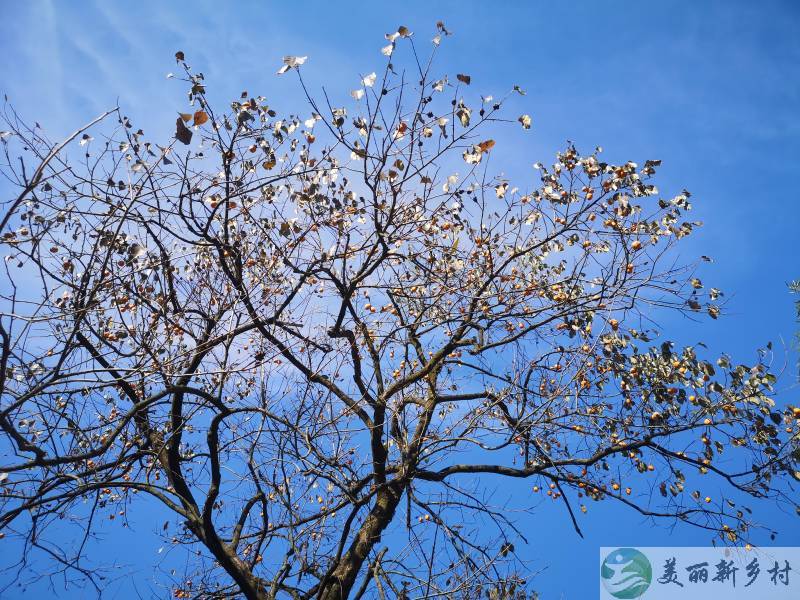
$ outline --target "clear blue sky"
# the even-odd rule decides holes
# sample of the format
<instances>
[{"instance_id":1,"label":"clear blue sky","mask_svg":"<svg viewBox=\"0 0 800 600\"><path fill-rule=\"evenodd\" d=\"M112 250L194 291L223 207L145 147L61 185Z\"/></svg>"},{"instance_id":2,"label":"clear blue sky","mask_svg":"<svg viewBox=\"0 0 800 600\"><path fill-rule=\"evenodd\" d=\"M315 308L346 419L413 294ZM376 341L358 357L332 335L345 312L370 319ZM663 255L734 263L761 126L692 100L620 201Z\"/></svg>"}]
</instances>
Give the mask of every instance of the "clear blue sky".
<instances>
[{"instance_id":1,"label":"clear blue sky","mask_svg":"<svg viewBox=\"0 0 800 600\"><path fill-rule=\"evenodd\" d=\"M788 364L780 384L782 400L798 402L793 354L781 350L796 328L786 282L800 276L800 210L797 205L800 156L800 1L667 1L393 2L196 2L46 2L33 0L0 5L4 31L0 41L0 89L26 118L37 121L55 138L119 102L127 114L154 139L169 140L174 129L175 111L186 108L183 88L164 75L175 68L174 52L181 49L221 98L235 98L244 88L262 94L288 112L301 109L294 80L273 76L284 54L309 55L303 76L314 87L324 86L342 95L357 87L358 76L381 66L382 35L404 24L427 40L439 18L454 32L441 53L440 71L471 73L475 89L496 94L517 83L529 92L520 105L534 118L532 135L514 137L514 149L497 147L508 173L533 180L532 162L549 160L568 138L585 150L602 144L609 161L663 159L658 185L666 195L688 188L694 195L697 216L706 224L682 250L687 261L705 253L715 258L701 278L728 293L727 317L700 325L667 314L658 320L671 336L690 343L702 340L744 362L754 359L754 349L771 339L780 350L776 362ZM598 546L703 545L709 541L706 533L685 529L653 528L635 515L608 507L582 522L586 539L576 537L560 507L544 505L519 520L531 544L520 549L534 570L545 569L534 581L544 600L596 598ZM106 555L134 566L134 577L114 584L112 598L131 598L133 579L147 597L147 570L158 549L159 515L139 511L136 536L108 533ZM800 518L765 509L761 516L781 533L776 544L800 546Z\"/></svg>"}]
</instances>

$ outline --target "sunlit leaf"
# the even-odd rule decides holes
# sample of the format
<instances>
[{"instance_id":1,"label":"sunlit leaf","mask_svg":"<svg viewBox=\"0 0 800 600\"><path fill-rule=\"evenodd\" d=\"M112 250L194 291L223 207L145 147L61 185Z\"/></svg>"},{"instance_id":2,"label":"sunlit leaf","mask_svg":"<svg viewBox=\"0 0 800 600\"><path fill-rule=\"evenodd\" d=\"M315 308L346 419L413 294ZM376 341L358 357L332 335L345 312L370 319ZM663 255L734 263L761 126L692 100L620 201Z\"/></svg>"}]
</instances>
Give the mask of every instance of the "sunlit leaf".
<instances>
[{"instance_id":1,"label":"sunlit leaf","mask_svg":"<svg viewBox=\"0 0 800 600\"><path fill-rule=\"evenodd\" d=\"M518 120L521 124L524 129L530 129L532 121L530 115L526 114L519 116Z\"/></svg>"},{"instance_id":2,"label":"sunlit leaf","mask_svg":"<svg viewBox=\"0 0 800 600\"><path fill-rule=\"evenodd\" d=\"M209 116L204 110L199 110L194 113L193 118L193 125L197 126L201 125L205 123L209 120Z\"/></svg>"},{"instance_id":3,"label":"sunlit leaf","mask_svg":"<svg viewBox=\"0 0 800 600\"><path fill-rule=\"evenodd\" d=\"M482 153L477 145L473 145L470 149L465 150L462 155L465 162L469 164L477 164L481 162L482 158Z\"/></svg>"},{"instance_id":4,"label":"sunlit leaf","mask_svg":"<svg viewBox=\"0 0 800 600\"><path fill-rule=\"evenodd\" d=\"M375 72L373 72L363 78L362 80L362 84L367 87L371 87L375 84L377 76Z\"/></svg>"},{"instance_id":5,"label":"sunlit leaf","mask_svg":"<svg viewBox=\"0 0 800 600\"><path fill-rule=\"evenodd\" d=\"M298 68L306 62L308 56L287 56L289 55L283 57L283 65L277 72L277 74L282 74L293 68Z\"/></svg>"},{"instance_id":6,"label":"sunlit leaf","mask_svg":"<svg viewBox=\"0 0 800 600\"><path fill-rule=\"evenodd\" d=\"M437 123L440 129L442 135L446 138L447 136L446 126L449 120L448 118L444 117L440 117L437 121Z\"/></svg>"},{"instance_id":7,"label":"sunlit leaf","mask_svg":"<svg viewBox=\"0 0 800 600\"><path fill-rule=\"evenodd\" d=\"M453 186L457 183L459 178L458 174L449 175L442 187L443 192L448 193L450 192Z\"/></svg>"},{"instance_id":8,"label":"sunlit leaf","mask_svg":"<svg viewBox=\"0 0 800 600\"><path fill-rule=\"evenodd\" d=\"M464 127L468 127L470 123L471 115L471 110L467 107L462 104L460 104L456 113L456 115L459 119L462 126Z\"/></svg>"},{"instance_id":9,"label":"sunlit leaf","mask_svg":"<svg viewBox=\"0 0 800 600\"><path fill-rule=\"evenodd\" d=\"M433 89L438 92L442 92L447 84L448 80L447 76L444 77L436 81L431 84Z\"/></svg>"}]
</instances>

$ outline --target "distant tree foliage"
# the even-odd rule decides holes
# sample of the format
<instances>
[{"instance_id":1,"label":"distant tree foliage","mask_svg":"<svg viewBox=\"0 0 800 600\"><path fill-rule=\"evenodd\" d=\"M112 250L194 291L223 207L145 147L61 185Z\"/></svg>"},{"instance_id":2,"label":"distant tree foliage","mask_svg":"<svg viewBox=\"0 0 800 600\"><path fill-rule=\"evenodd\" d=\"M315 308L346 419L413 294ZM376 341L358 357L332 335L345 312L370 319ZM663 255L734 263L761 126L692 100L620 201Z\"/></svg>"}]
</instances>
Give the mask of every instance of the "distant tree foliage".
<instances>
[{"instance_id":1,"label":"distant tree foliage","mask_svg":"<svg viewBox=\"0 0 800 600\"><path fill-rule=\"evenodd\" d=\"M718 318L721 292L697 279L695 263L683 264L674 248L694 231L689 192L662 197L653 182L660 160L612 163L567 143L550 165L534 164L536 181L511 181L490 159L533 125L531 115L506 115L503 108L526 93L517 86L501 97L480 97L471 86L477 75L442 75L432 59L450 32L439 22L432 46L403 27L386 37L382 70L367 74L345 99L311 93L301 75L306 57L285 57L279 73L297 79L307 104L299 113L279 116L264 97L243 93L227 106L211 105L204 76L175 54L191 109L178 107L174 140L156 145L119 109L111 110L57 143L5 106L1 173L16 191L3 197L0 236L4 257L0 326L0 530L20 540L21 556L3 556L22 583L44 558L53 566L43 574L102 587L105 557L88 551L95 533L146 521L156 502L169 517L159 529L172 553L185 552L186 572L154 576L176 598L533 598L519 528L496 486L526 480L524 496L511 494L515 507L557 503L575 531L606 503L619 503L650 518L699 527L729 544L749 540L749 511L738 502L747 495L791 504L800 409L776 408L767 349L749 366L660 338L652 322L659 310ZM507 123L516 133L495 141L496 130ZM722 483L732 492L724 498L707 491Z\"/></svg>"}]
</instances>

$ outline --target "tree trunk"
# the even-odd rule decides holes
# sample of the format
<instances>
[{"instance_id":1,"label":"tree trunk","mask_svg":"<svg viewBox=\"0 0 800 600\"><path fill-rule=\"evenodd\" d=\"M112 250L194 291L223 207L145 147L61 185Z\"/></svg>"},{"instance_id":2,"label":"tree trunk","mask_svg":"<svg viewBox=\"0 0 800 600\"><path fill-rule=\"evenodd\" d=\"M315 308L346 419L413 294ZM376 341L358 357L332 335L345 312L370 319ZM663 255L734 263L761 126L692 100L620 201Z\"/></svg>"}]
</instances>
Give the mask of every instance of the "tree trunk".
<instances>
[{"instance_id":1,"label":"tree trunk","mask_svg":"<svg viewBox=\"0 0 800 600\"><path fill-rule=\"evenodd\" d=\"M345 600L349 595L355 583L359 572L371 550L379 543L382 533L392 520L403 493L402 486L393 481L383 490L377 494L376 502L349 548L342 557L329 579L322 587L318 596L318 600Z\"/></svg>"}]
</instances>

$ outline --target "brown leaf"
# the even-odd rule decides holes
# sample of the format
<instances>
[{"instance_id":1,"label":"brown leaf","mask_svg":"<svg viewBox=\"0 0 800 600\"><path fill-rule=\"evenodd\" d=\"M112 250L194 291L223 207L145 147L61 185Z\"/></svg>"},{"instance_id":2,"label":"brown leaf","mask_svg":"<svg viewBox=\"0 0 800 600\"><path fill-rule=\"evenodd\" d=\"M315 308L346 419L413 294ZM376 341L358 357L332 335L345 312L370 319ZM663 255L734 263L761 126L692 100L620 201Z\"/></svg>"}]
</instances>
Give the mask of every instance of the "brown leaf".
<instances>
[{"instance_id":1,"label":"brown leaf","mask_svg":"<svg viewBox=\"0 0 800 600\"><path fill-rule=\"evenodd\" d=\"M181 117L176 119L176 129L175 138L179 141L186 145L188 145L191 141L193 133L190 129L186 127Z\"/></svg>"},{"instance_id":2,"label":"brown leaf","mask_svg":"<svg viewBox=\"0 0 800 600\"><path fill-rule=\"evenodd\" d=\"M193 118L194 120L193 124L197 126L197 125L201 125L205 123L209 120L209 115L204 111L201 110L194 113Z\"/></svg>"},{"instance_id":3,"label":"brown leaf","mask_svg":"<svg viewBox=\"0 0 800 600\"><path fill-rule=\"evenodd\" d=\"M180 62L185 60L185 57L184 52L180 51L177 51L175 54L176 61Z\"/></svg>"},{"instance_id":4,"label":"brown leaf","mask_svg":"<svg viewBox=\"0 0 800 600\"><path fill-rule=\"evenodd\" d=\"M490 149L494 147L495 143L495 141L491 139L481 142L477 145L481 153L488 152Z\"/></svg>"},{"instance_id":5,"label":"brown leaf","mask_svg":"<svg viewBox=\"0 0 800 600\"><path fill-rule=\"evenodd\" d=\"M457 74L457 79L467 85L470 85L471 81L471 76L463 74Z\"/></svg>"},{"instance_id":6,"label":"brown leaf","mask_svg":"<svg viewBox=\"0 0 800 600\"><path fill-rule=\"evenodd\" d=\"M185 124L191 120L192 120L192 114L188 113L179 113L180 118L182 119Z\"/></svg>"}]
</instances>

